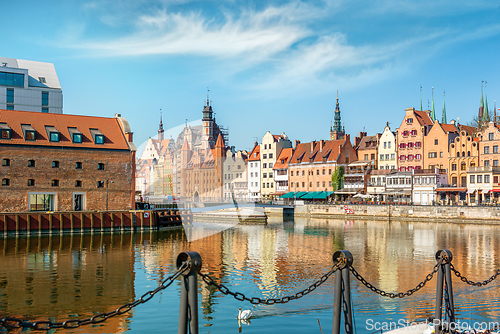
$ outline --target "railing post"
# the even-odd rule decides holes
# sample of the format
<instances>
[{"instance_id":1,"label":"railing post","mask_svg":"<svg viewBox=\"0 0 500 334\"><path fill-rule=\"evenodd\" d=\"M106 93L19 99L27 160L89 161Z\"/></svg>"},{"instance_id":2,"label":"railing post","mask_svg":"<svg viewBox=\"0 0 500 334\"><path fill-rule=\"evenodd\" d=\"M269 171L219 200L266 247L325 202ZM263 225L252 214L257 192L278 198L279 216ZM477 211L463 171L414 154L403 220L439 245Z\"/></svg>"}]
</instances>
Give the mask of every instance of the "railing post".
<instances>
[{"instance_id":1,"label":"railing post","mask_svg":"<svg viewBox=\"0 0 500 334\"><path fill-rule=\"evenodd\" d=\"M184 262L188 261L188 269L182 273L183 277L181 284L181 291L179 315L179 319L178 334L187 334L189 329L189 334L198 334L198 306L197 283L197 277L202 265L202 260L199 254L193 251L181 252L177 258L177 268L180 268Z\"/></svg>"},{"instance_id":2,"label":"railing post","mask_svg":"<svg viewBox=\"0 0 500 334\"><path fill-rule=\"evenodd\" d=\"M434 320L435 332L437 334L441 333L443 319L442 318L442 309L444 293L444 282L446 287L446 291L447 299L446 297L447 315L450 322L455 322L454 313L454 309L453 294L451 276L451 269L452 253L448 250L441 250L436 253L436 260L441 263L437 272L436 304Z\"/></svg>"},{"instance_id":3,"label":"railing post","mask_svg":"<svg viewBox=\"0 0 500 334\"><path fill-rule=\"evenodd\" d=\"M344 325L346 334L353 334L353 329L352 312L351 307L349 269L353 262L352 254L348 251L344 250L335 252L333 256L333 261L335 264L340 261L342 261L342 263L335 274L334 310L333 321L332 334L340 334L341 317L341 313L344 312Z\"/></svg>"}]
</instances>

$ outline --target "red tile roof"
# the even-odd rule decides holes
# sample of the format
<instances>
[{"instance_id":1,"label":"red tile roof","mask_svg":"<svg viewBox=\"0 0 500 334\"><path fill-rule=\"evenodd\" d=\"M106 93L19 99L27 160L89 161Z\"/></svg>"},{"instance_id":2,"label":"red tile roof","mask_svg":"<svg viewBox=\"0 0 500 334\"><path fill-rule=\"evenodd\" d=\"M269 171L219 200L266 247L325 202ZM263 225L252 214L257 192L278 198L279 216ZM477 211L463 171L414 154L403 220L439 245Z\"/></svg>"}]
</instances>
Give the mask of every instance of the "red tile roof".
<instances>
[{"instance_id":1,"label":"red tile roof","mask_svg":"<svg viewBox=\"0 0 500 334\"><path fill-rule=\"evenodd\" d=\"M6 123L12 130L12 135L10 140L0 140L0 145L20 145L39 146L102 149L130 150L117 118L110 118L62 114L35 112L4 110L0 110L0 123ZM25 140L24 133L20 125L31 125L36 132L35 141L29 141ZM60 142L49 142L46 126L53 126L60 134ZM82 143L73 143L72 138L68 128L77 128L83 135ZM98 129L104 136L104 144L95 144L90 129Z\"/></svg>"},{"instance_id":2,"label":"red tile roof","mask_svg":"<svg viewBox=\"0 0 500 334\"><path fill-rule=\"evenodd\" d=\"M454 132L458 133L458 129L452 124L441 124L441 126L446 133Z\"/></svg>"},{"instance_id":3,"label":"red tile roof","mask_svg":"<svg viewBox=\"0 0 500 334\"><path fill-rule=\"evenodd\" d=\"M294 152L292 157L289 162L289 164L295 164L300 163L299 160L302 162L321 162L325 159L330 162L337 161L341 151L341 149L345 144L345 139L337 140L323 141L323 147L320 151L320 141L316 142L302 143L297 145ZM313 147L311 150L311 143L313 143Z\"/></svg>"},{"instance_id":4,"label":"red tile roof","mask_svg":"<svg viewBox=\"0 0 500 334\"><path fill-rule=\"evenodd\" d=\"M432 119L431 119L426 111L422 111L414 110L414 113L418 122L423 126L424 125L432 125L433 123Z\"/></svg>"},{"instance_id":5,"label":"red tile roof","mask_svg":"<svg viewBox=\"0 0 500 334\"><path fill-rule=\"evenodd\" d=\"M251 152L250 152L249 156L248 161L260 161L260 145L255 145Z\"/></svg>"},{"instance_id":6,"label":"red tile roof","mask_svg":"<svg viewBox=\"0 0 500 334\"><path fill-rule=\"evenodd\" d=\"M294 149L292 148L284 148L280 153L274 165L273 170L278 169L287 169L288 167L288 163L293 154ZM281 162L283 159L283 163Z\"/></svg>"}]
</instances>

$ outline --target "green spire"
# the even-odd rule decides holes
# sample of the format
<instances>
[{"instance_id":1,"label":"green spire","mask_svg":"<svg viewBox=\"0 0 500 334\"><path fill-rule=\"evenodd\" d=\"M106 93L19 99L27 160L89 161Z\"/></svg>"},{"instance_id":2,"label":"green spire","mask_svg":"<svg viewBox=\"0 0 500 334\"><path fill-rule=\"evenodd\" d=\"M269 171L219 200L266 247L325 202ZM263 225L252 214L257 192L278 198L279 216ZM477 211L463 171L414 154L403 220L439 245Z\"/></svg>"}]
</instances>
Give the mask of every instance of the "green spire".
<instances>
[{"instance_id":1,"label":"green spire","mask_svg":"<svg viewBox=\"0 0 500 334\"><path fill-rule=\"evenodd\" d=\"M434 101L433 96L433 92L434 88L432 86L432 100L431 111L430 115L433 122L434 121L436 120L435 114Z\"/></svg>"},{"instance_id":2,"label":"green spire","mask_svg":"<svg viewBox=\"0 0 500 334\"><path fill-rule=\"evenodd\" d=\"M420 111L421 111L423 110L422 105L422 86L420 86Z\"/></svg>"},{"instance_id":3,"label":"green spire","mask_svg":"<svg viewBox=\"0 0 500 334\"><path fill-rule=\"evenodd\" d=\"M444 124L447 124L446 110L445 103L445 91L443 94L443 107L442 118L442 122L440 123Z\"/></svg>"},{"instance_id":4,"label":"green spire","mask_svg":"<svg viewBox=\"0 0 500 334\"><path fill-rule=\"evenodd\" d=\"M485 122L489 122L490 120L488 110L487 96L486 87L487 83L485 80L485 96L484 94L485 100L483 114L483 121Z\"/></svg>"}]
</instances>

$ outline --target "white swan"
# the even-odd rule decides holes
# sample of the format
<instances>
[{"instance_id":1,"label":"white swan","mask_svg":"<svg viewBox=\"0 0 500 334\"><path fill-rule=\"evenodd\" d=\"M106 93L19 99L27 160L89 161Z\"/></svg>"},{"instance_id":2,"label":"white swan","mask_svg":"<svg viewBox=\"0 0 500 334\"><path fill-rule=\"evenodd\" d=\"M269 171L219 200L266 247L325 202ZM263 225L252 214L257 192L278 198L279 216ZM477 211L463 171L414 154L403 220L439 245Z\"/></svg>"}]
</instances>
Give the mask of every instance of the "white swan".
<instances>
[{"instance_id":1,"label":"white swan","mask_svg":"<svg viewBox=\"0 0 500 334\"><path fill-rule=\"evenodd\" d=\"M241 320L245 320L249 319L252 315L252 311L250 310L244 310L243 312L240 306L239 310L238 319Z\"/></svg>"}]
</instances>

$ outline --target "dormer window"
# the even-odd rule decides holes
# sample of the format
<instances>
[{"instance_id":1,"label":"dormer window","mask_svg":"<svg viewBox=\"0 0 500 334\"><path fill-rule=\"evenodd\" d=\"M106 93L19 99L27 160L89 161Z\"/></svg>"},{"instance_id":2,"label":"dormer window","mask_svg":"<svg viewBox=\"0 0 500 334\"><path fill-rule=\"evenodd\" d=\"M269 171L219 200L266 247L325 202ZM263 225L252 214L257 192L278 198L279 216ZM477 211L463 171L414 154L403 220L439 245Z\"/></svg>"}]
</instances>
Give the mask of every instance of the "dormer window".
<instances>
[{"instance_id":1,"label":"dormer window","mask_svg":"<svg viewBox=\"0 0 500 334\"><path fill-rule=\"evenodd\" d=\"M46 78L44 77L39 77L39 82L45 84L46 82Z\"/></svg>"},{"instance_id":2,"label":"dormer window","mask_svg":"<svg viewBox=\"0 0 500 334\"><path fill-rule=\"evenodd\" d=\"M60 140L60 132L53 126L46 126L47 135L48 137L50 142L59 142Z\"/></svg>"},{"instance_id":3,"label":"dormer window","mask_svg":"<svg viewBox=\"0 0 500 334\"><path fill-rule=\"evenodd\" d=\"M9 140L11 139L11 135L12 131L10 127L5 123L0 123L0 138L2 139Z\"/></svg>"},{"instance_id":4,"label":"dormer window","mask_svg":"<svg viewBox=\"0 0 500 334\"><path fill-rule=\"evenodd\" d=\"M35 141L36 139L36 132L34 128L30 125L28 124L22 124L21 126L25 140L28 141Z\"/></svg>"},{"instance_id":5,"label":"dormer window","mask_svg":"<svg viewBox=\"0 0 500 334\"><path fill-rule=\"evenodd\" d=\"M96 144L104 144L104 135L97 129L90 129L91 134L94 142Z\"/></svg>"},{"instance_id":6,"label":"dormer window","mask_svg":"<svg viewBox=\"0 0 500 334\"><path fill-rule=\"evenodd\" d=\"M69 127L68 130L69 132L73 143L82 143L83 139L83 135L77 128L73 127Z\"/></svg>"}]
</instances>

